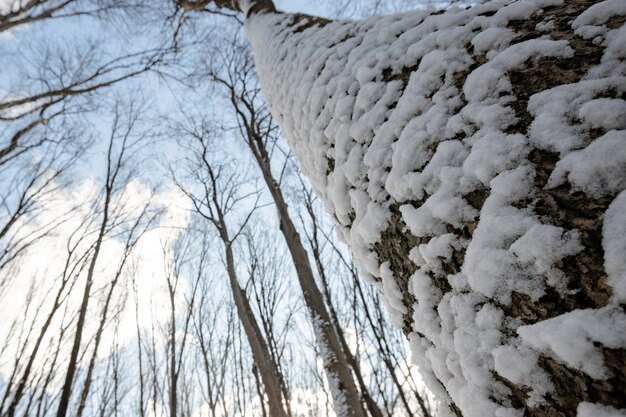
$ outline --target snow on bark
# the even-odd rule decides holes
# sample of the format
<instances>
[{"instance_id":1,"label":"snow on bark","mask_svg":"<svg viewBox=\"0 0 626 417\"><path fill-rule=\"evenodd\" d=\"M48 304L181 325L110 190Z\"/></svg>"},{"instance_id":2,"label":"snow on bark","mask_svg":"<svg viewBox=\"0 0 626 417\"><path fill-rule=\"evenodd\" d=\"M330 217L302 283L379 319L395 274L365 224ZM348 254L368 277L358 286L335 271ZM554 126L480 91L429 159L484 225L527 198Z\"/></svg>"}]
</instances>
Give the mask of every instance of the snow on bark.
<instances>
[{"instance_id":1,"label":"snow on bark","mask_svg":"<svg viewBox=\"0 0 626 417\"><path fill-rule=\"evenodd\" d=\"M612 407L589 403L583 401L578 407L577 417L626 417L626 412L618 410Z\"/></svg>"},{"instance_id":2,"label":"snow on bark","mask_svg":"<svg viewBox=\"0 0 626 417\"><path fill-rule=\"evenodd\" d=\"M605 266L608 276L608 280L613 289L613 296L616 302L623 304L626 300L626 197L626 191L622 191L613 201L607 210L605 214L603 229L603 246L605 253Z\"/></svg>"},{"instance_id":3,"label":"snow on bark","mask_svg":"<svg viewBox=\"0 0 626 417\"><path fill-rule=\"evenodd\" d=\"M577 408L580 416L609 405L626 406L615 389L624 385L624 372L618 375L606 364L609 352L618 359L626 347L625 293L626 155L626 34L624 1L610 0L595 4L581 0L498 1L442 13L419 11L355 21L328 21L307 16L272 13L254 14L246 20L246 33L252 45L264 95L308 178L339 225L339 234L351 247L363 275L380 289L395 322L409 335L414 360L431 390L458 414L471 416L573 415ZM605 216L601 244L593 239ZM593 384L611 380L603 389Z\"/></svg>"}]
</instances>

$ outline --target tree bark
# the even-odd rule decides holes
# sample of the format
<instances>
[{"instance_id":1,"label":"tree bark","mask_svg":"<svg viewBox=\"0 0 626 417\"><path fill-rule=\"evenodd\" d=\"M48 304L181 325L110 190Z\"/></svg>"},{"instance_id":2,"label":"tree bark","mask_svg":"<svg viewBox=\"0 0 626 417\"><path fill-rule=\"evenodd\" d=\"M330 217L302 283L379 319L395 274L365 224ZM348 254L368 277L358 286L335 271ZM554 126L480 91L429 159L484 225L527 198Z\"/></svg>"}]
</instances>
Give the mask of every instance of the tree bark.
<instances>
[{"instance_id":1,"label":"tree bark","mask_svg":"<svg viewBox=\"0 0 626 417\"><path fill-rule=\"evenodd\" d=\"M545 2L518 1L508 5L497 2L440 13L416 12L355 22L333 22L308 16L265 13L250 15L245 23L266 100L318 195L338 221L340 233L351 245L362 274L381 289L390 311L410 339L414 355L431 389L458 415L516 413L531 416L574 416L586 403L626 409L626 398L621 394L626 386L626 343L589 335L595 345L586 351L603 362L595 371L557 351L567 337L583 345L592 327L607 328L609 333L624 334L625 297L614 248L624 244L611 229L620 227L617 213L623 211L626 168L622 146L604 154L598 149L624 137L624 123L589 119L586 110L604 100L603 113L624 107L624 56L614 53L626 16L603 3L583 0ZM307 261L277 185L271 176L267 154L254 153L277 205L282 229L297 266L310 275ZM595 324L557 340L549 329L583 325ZM519 141L519 154L499 154L494 147L507 146L507 153L516 147L509 141ZM513 373L509 363L521 361L524 372ZM302 283L306 298L317 292ZM493 143L482 139L495 132L499 139ZM576 155L585 155L584 162L574 163Z\"/></svg>"}]
</instances>

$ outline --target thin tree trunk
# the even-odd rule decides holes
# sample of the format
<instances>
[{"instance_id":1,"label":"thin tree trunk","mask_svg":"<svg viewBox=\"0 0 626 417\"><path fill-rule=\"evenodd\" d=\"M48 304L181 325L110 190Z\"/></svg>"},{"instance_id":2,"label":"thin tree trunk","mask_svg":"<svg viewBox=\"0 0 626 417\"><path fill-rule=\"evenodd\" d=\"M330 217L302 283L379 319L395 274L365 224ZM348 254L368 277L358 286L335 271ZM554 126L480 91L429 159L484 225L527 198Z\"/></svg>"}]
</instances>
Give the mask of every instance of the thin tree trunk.
<instances>
[{"instance_id":1,"label":"thin tree trunk","mask_svg":"<svg viewBox=\"0 0 626 417\"><path fill-rule=\"evenodd\" d=\"M343 331L340 324L339 318L333 303L327 278L321 255L318 236L318 225L316 216L313 210L312 202L308 194L305 205L312 222L312 229L311 234L308 238L317 271L321 281L324 298L327 303L332 322L348 362L353 371L360 388L365 403L369 412L372 417L383 417L382 413L376 402L372 397L365 383L357 358L353 355L347 342Z\"/></svg>"},{"instance_id":2,"label":"thin tree trunk","mask_svg":"<svg viewBox=\"0 0 626 417\"><path fill-rule=\"evenodd\" d=\"M104 206L103 217L95 246L94 251L89 267L83 292L76 329L76 331L68 364L68 368L65 376L56 417L65 417L68 409L74 378L78 365L77 361L79 353L91 290L96 266L109 217L109 208L111 196L111 189L107 187Z\"/></svg>"},{"instance_id":3,"label":"thin tree trunk","mask_svg":"<svg viewBox=\"0 0 626 417\"><path fill-rule=\"evenodd\" d=\"M68 253L62 274L61 285L57 291L52 307L40 329L39 333L30 354L28 361L9 405L6 412L6 417L14 417L17 406L22 397L29 380L32 369L46 334L57 312L61 305L61 298L68 282L71 276L77 273L75 268L80 267L79 272L84 266L84 262L83 257L87 257L88 251L77 261L72 268L70 264L75 251L82 238L81 238L77 244L70 248L68 246ZM9 390L9 384L5 398ZM3 408L0 405L0 410Z\"/></svg>"},{"instance_id":4,"label":"thin tree trunk","mask_svg":"<svg viewBox=\"0 0 626 417\"><path fill-rule=\"evenodd\" d=\"M98 261L102 245L109 225L111 205L114 191L124 160L127 143L135 120L130 118L125 131L121 136L120 151L114 156L114 144L118 137L118 130L121 125L120 108L116 104L115 111L115 116L109 140L106 160L107 164L104 192L105 192L101 223L88 269L77 321L75 334L57 411L56 417L65 417L68 410L74 379L78 366L79 355L84 328L95 272L95 268Z\"/></svg>"},{"instance_id":5,"label":"thin tree trunk","mask_svg":"<svg viewBox=\"0 0 626 417\"><path fill-rule=\"evenodd\" d=\"M280 229L284 237L293 260L297 275L303 294L303 298L311 316L316 333L317 342L321 348L323 362L331 388L331 392L336 409L337 414L355 417L365 417L365 412L345 355L338 337L332 325L332 321L324 303L323 297L316 283L309 260L308 255L303 245L299 234L288 212L288 206L284 198L280 187L271 173L270 160L262 138L245 119L241 120L246 126L247 142L263 175L266 184L272 196L277 209L280 225ZM237 99L233 96L232 103L235 107L239 106ZM238 110L241 118L246 117ZM346 410L341 410L342 404Z\"/></svg>"},{"instance_id":6,"label":"thin tree trunk","mask_svg":"<svg viewBox=\"0 0 626 417\"><path fill-rule=\"evenodd\" d=\"M221 172L221 168L215 174L207 155L208 149L205 137L195 136L201 148L198 161L201 165L200 169L205 170L208 176L206 194L201 198L202 203L193 195L184 191L192 200L198 213L213 224L217 231L222 242L223 246L229 283L238 316L243 328L252 353L254 362L258 368L264 388L268 398L269 411L272 417L287 417L282 396L280 372L276 363L272 358L265 340L257 322L245 290L240 286L236 269L233 250L233 241L241 232L247 223L245 221L233 239L229 234L226 216L231 208L223 204L223 195L219 195L220 184L218 178ZM233 189L223 191L227 196L236 200L235 194L239 190ZM203 204L211 214L209 216L203 213L199 204Z\"/></svg>"},{"instance_id":7,"label":"thin tree trunk","mask_svg":"<svg viewBox=\"0 0 626 417\"><path fill-rule=\"evenodd\" d=\"M231 243L225 243L227 269L231 289L239 317L243 326L254 357L254 361L259 371L268 399L270 414L277 417L288 417L282 402L280 378L276 365L271 359L266 343L263 338L255 318L253 312L246 294L239 284L237 279L232 248Z\"/></svg>"},{"instance_id":8,"label":"thin tree trunk","mask_svg":"<svg viewBox=\"0 0 626 417\"><path fill-rule=\"evenodd\" d=\"M130 231L126 242L122 259L111 282L101 314L99 325L95 335L93 352L89 362L85 379L79 398L78 409L76 413L76 417L81 417L83 413L89 393L92 381L93 372L101 339L106 325L109 308L112 300L113 294L118 282L122 275L123 269L131 253L131 251L136 242L134 234L135 230L140 226L140 223L145 213L145 208L143 213L138 217Z\"/></svg>"}]
</instances>

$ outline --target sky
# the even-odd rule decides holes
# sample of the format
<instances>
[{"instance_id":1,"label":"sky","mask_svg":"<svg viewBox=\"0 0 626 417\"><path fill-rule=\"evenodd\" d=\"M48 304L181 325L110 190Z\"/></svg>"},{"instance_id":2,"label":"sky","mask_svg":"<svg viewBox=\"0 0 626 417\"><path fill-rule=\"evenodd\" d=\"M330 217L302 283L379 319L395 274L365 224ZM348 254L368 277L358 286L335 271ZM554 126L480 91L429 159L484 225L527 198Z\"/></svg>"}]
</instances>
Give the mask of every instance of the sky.
<instances>
[{"instance_id":1,"label":"sky","mask_svg":"<svg viewBox=\"0 0 626 417\"><path fill-rule=\"evenodd\" d=\"M312 15L327 16L329 12L326 2L322 2L313 0L274 0L277 9L288 12L299 13L311 14Z\"/></svg>"}]
</instances>

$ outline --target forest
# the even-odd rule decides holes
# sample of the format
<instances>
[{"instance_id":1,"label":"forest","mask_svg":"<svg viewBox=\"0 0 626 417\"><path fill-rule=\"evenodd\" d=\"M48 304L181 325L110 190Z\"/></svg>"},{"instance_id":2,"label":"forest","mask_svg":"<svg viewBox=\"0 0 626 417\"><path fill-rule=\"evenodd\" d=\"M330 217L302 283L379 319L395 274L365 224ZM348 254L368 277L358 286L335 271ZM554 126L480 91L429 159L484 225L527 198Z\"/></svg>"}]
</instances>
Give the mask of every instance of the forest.
<instances>
[{"instance_id":1,"label":"forest","mask_svg":"<svg viewBox=\"0 0 626 417\"><path fill-rule=\"evenodd\" d=\"M626 417L626 3L622 0L319 0L0 0L0 417L318 417Z\"/></svg>"}]
</instances>

